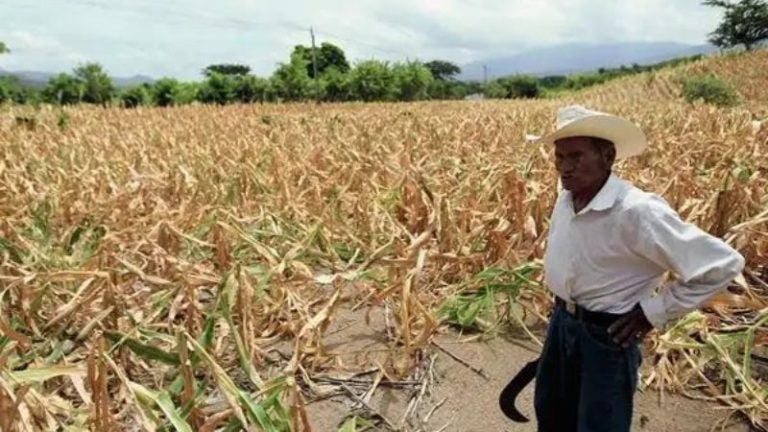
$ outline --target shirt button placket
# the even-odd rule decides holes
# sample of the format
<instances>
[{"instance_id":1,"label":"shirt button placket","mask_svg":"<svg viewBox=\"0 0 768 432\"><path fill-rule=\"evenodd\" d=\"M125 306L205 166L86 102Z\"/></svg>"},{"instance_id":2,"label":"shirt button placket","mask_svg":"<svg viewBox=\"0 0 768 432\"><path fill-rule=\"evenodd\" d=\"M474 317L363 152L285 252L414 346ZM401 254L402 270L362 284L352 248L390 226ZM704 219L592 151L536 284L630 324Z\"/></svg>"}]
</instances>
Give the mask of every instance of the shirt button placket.
<instances>
[{"instance_id":1,"label":"shirt button placket","mask_svg":"<svg viewBox=\"0 0 768 432\"><path fill-rule=\"evenodd\" d=\"M569 234L568 239L569 239L567 251L568 262L567 269L567 275L565 287L567 296L566 300L574 301L573 295L573 291L575 283L576 274L575 251L574 243L575 237L575 215L572 215L569 224Z\"/></svg>"}]
</instances>

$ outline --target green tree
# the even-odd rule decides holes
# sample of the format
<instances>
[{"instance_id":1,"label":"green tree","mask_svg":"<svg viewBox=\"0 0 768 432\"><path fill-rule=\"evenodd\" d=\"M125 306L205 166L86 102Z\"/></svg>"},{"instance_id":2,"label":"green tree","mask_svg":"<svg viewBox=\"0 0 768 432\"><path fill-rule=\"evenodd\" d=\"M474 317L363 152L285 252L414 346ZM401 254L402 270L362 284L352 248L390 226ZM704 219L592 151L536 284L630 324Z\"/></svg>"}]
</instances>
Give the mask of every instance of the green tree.
<instances>
[{"instance_id":1,"label":"green tree","mask_svg":"<svg viewBox=\"0 0 768 432\"><path fill-rule=\"evenodd\" d=\"M621 76L627 74L626 70L622 72L620 68L618 71L612 72L610 71L604 74L588 73L571 75L567 77L564 87L571 90L577 90L601 84L616 76Z\"/></svg>"},{"instance_id":2,"label":"green tree","mask_svg":"<svg viewBox=\"0 0 768 432\"><path fill-rule=\"evenodd\" d=\"M710 42L719 47L727 48L743 44L747 51L752 49L756 44L768 38L768 2L761 0L739 0L735 1L723 0L706 0L702 3L708 6L724 8L724 16L717 29L710 34Z\"/></svg>"},{"instance_id":3,"label":"green tree","mask_svg":"<svg viewBox=\"0 0 768 432\"><path fill-rule=\"evenodd\" d=\"M244 75L237 78L234 92L235 92L235 99L243 103L264 102L268 100L270 96L270 90L269 81L252 75Z\"/></svg>"},{"instance_id":4,"label":"green tree","mask_svg":"<svg viewBox=\"0 0 768 432\"><path fill-rule=\"evenodd\" d=\"M83 89L82 101L88 103L100 104L105 105L109 103L115 94L115 88L111 79L104 70L98 63L87 63L74 69L74 76L83 83Z\"/></svg>"},{"instance_id":5,"label":"green tree","mask_svg":"<svg viewBox=\"0 0 768 432\"><path fill-rule=\"evenodd\" d=\"M320 53L321 64L319 63L318 73L322 74L330 68L334 68L343 74L350 70L350 66L346 58L344 51L339 47L333 44L325 42L321 44Z\"/></svg>"},{"instance_id":6,"label":"green tree","mask_svg":"<svg viewBox=\"0 0 768 432\"><path fill-rule=\"evenodd\" d=\"M376 60L368 60L360 63L351 70L349 78L349 86L351 98L355 100L371 101L382 100L392 100L397 93L397 89L394 75L392 71L386 63Z\"/></svg>"},{"instance_id":7,"label":"green tree","mask_svg":"<svg viewBox=\"0 0 768 432\"><path fill-rule=\"evenodd\" d=\"M482 92L481 86L473 90L473 83L469 83L465 82L452 80L448 81L443 81L435 79L430 85L428 92L428 98L436 100L451 100L462 99L473 92Z\"/></svg>"},{"instance_id":8,"label":"green tree","mask_svg":"<svg viewBox=\"0 0 768 432\"><path fill-rule=\"evenodd\" d=\"M430 85L428 91L429 98L434 100L438 100L451 99L450 94L450 83L448 82L435 79Z\"/></svg>"},{"instance_id":9,"label":"green tree","mask_svg":"<svg viewBox=\"0 0 768 432\"><path fill-rule=\"evenodd\" d=\"M394 66L392 70L394 77L397 94L397 99L407 101L422 100L428 98L428 90L434 79L429 69L419 62L409 62L405 63L399 63Z\"/></svg>"},{"instance_id":10,"label":"green tree","mask_svg":"<svg viewBox=\"0 0 768 432\"><path fill-rule=\"evenodd\" d=\"M198 100L198 95L201 89L201 84L194 82L180 82L178 88L176 99L176 105L181 105L190 104Z\"/></svg>"},{"instance_id":11,"label":"green tree","mask_svg":"<svg viewBox=\"0 0 768 432\"><path fill-rule=\"evenodd\" d=\"M28 93L24 87L23 87L16 76L0 76L0 104L7 103L12 103L23 104L27 102L28 98Z\"/></svg>"},{"instance_id":12,"label":"green tree","mask_svg":"<svg viewBox=\"0 0 768 432\"><path fill-rule=\"evenodd\" d=\"M500 99L508 97L508 91L502 84L497 81L492 81L483 87L483 93L486 98L493 99Z\"/></svg>"},{"instance_id":13,"label":"green tree","mask_svg":"<svg viewBox=\"0 0 768 432\"><path fill-rule=\"evenodd\" d=\"M514 76L501 78L497 81L506 89L506 97L515 99L522 98L535 98L539 96L540 92L538 81L536 78L529 76L522 75L518 76Z\"/></svg>"},{"instance_id":14,"label":"green tree","mask_svg":"<svg viewBox=\"0 0 768 432\"><path fill-rule=\"evenodd\" d=\"M449 82L448 93L448 97L451 99L463 99L470 94L475 93L482 93L482 85L478 82L466 82L456 81L454 82Z\"/></svg>"},{"instance_id":15,"label":"green tree","mask_svg":"<svg viewBox=\"0 0 768 432\"><path fill-rule=\"evenodd\" d=\"M250 67L245 65L237 64L214 64L206 67L203 71L203 76L209 77L213 74L231 75L238 76L246 75L250 73Z\"/></svg>"},{"instance_id":16,"label":"green tree","mask_svg":"<svg viewBox=\"0 0 768 432\"><path fill-rule=\"evenodd\" d=\"M120 96L121 105L126 108L134 108L140 106L150 105L152 101L151 92L151 86L146 84L136 86L124 89Z\"/></svg>"},{"instance_id":17,"label":"green tree","mask_svg":"<svg viewBox=\"0 0 768 432\"><path fill-rule=\"evenodd\" d=\"M436 80L444 81L452 79L457 74L461 73L460 67L451 62L440 60L434 60L424 64L424 66L428 68Z\"/></svg>"},{"instance_id":18,"label":"green tree","mask_svg":"<svg viewBox=\"0 0 768 432\"><path fill-rule=\"evenodd\" d=\"M564 86L567 80L567 77L563 75L548 75L550 76L545 76L539 79L539 84L543 87L552 89L557 88ZM605 74L606 72L605 68L601 68L597 71L599 75Z\"/></svg>"},{"instance_id":19,"label":"green tree","mask_svg":"<svg viewBox=\"0 0 768 432\"><path fill-rule=\"evenodd\" d=\"M180 104L181 98L181 85L175 78L162 78L154 83L152 87L152 94L155 104L162 107L171 106Z\"/></svg>"},{"instance_id":20,"label":"green tree","mask_svg":"<svg viewBox=\"0 0 768 432\"><path fill-rule=\"evenodd\" d=\"M222 105L235 102L237 82L231 75L227 75L216 72L211 72L206 80L201 86L197 95L198 101L205 103L214 103Z\"/></svg>"},{"instance_id":21,"label":"green tree","mask_svg":"<svg viewBox=\"0 0 768 432\"><path fill-rule=\"evenodd\" d=\"M698 100L702 100L706 103L722 107L728 107L737 105L740 101L738 95L733 87L714 75L706 75L702 76L697 76L687 77L682 79L683 89L683 96L690 104Z\"/></svg>"},{"instance_id":22,"label":"green tree","mask_svg":"<svg viewBox=\"0 0 768 432\"><path fill-rule=\"evenodd\" d=\"M342 73L346 73L350 70L350 66L346 58L344 51L339 47L333 44L323 42L319 48L315 48L318 76L322 76L328 69L332 67ZM306 63L307 73L310 78L315 78L314 71L312 53L312 48L299 45L294 47L293 53L302 57Z\"/></svg>"},{"instance_id":23,"label":"green tree","mask_svg":"<svg viewBox=\"0 0 768 432\"><path fill-rule=\"evenodd\" d=\"M334 67L329 67L321 77L321 83L324 93L324 100L339 102L350 100L350 86L349 75L340 71Z\"/></svg>"},{"instance_id":24,"label":"green tree","mask_svg":"<svg viewBox=\"0 0 768 432\"><path fill-rule=\"evenodd\" d=\"M298 52L294 52L291 56L290 63L280 65L271 78L272 85L276 92L278 97L287 100L307 100L312 94L313 85L307 70L307 63L303 56Z\"/></svg>"},{"instance_id":25,"label":"green tree","mask_svg":"<svg viewBox=\"0 0 768 432\"><path fill-rule=\"evenodd\" d=\"M0 76L0 104L7 103L11 103L24 104L30 102L37 103L39 100L39 94L33 89L23 86L22 84L16 76L9 75L5 76ZM10 53L10 51L5 43L0 40L0 54Z\"/></svg>"},{"instance_id":26,"label":"green tree","mask_svg":"<svg viewBox=\"0 0 768 432\"><path fill-rule=\"evenodd\" d=\"M82 99L85 91L85 87L82 81L66 73L60 73L49 80L43 92L43 99L51 103L62 104L62 105L79 103Z\"/></svg>"}]
</instances>

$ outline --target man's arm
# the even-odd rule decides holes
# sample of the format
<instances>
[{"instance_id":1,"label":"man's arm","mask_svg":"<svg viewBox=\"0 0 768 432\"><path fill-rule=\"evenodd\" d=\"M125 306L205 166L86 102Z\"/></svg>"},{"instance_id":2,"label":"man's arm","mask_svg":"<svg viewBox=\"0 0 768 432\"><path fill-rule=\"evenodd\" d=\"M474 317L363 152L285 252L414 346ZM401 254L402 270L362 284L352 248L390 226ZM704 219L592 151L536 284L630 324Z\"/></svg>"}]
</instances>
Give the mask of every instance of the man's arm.
<instances>
[{"instance_id":1,"label":"man's arm","mask_svg":"<svg viewBox=\"0 0 768 432\"><path fill-rule=\"evenodd\" d=\"M684 222L662 199L655 197L639 206L632 212L637 218L639 228L635 243L630 246L634 251L675 274L678 279L657 296L643 300L640 304L643 312L654 327L663 327L666 323L683 315L699 307L719 291L726 288L732 280L742 272L745 262L743 257L723 241L709 234L692 224Z\"/></svg>"},{"instance_id":2,"label":"man's arm","mask_svg":"<svg viewBox=\"0 0 768 432\"><path fill-rule=\"evenodd\" d=\"M628 225L631 234L626 236L630 249L661 267L675 273L677 279L657 296L642 300L636 308L610 326L608 330L616 342L624 346L644 337L653 327L660 328L670 321L699 307L719 291L727 287L730 282L743 271L745 258L721 240L708 234L694 225L683 221L662 199L654 196L650 201L640 204L629 210Z\"/></svg>"}]
</instances>

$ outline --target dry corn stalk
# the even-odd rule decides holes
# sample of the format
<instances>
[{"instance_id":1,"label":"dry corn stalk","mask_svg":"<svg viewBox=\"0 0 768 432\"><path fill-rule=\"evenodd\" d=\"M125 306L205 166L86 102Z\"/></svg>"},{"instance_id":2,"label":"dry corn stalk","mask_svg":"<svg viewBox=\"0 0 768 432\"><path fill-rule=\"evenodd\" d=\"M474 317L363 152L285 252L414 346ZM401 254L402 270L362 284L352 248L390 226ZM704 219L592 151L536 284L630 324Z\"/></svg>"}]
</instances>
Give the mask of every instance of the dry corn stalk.
<instances>
[{"instance_id":1,"label":"dry corn stalk","mask_svg":"<svg viewBox=\"0 0 768 432\"><path fill-rule=\"evenodd\" d=\"M486 269L506 271L542 257L556 185L551 149L524 142L524 134L550 130L554 109L572 101L623 115L642 125L652 143L649 153L616 167L622 176L664 197L688 220L724 237L748 258L746 278L712 303L712 311L689 332L668 333L656 341L658 360L647 383L684 391L704 382L716 400L762 424L768 416L757 390L766 384L757 378L746 387L728 385L729 376L748 381L732 367L745 351L718 351L714 345L735 328L755 326L768 302L768 130L761 122L767 115L766 51L736 57L714 58L676 69L621 80L554 100L466 103L205 106L130 110L83 107L61 108L71 118L66 132L56 126L57 109L43 107L34 113L41 127L31 130L14 127L13 117L28 107L0 107L0 351L7 370L87 364L87 385L74 378L31 389L25 398L19 388L0 391L0 404L16 415L4 427L17 427L37 416L69 426L120 429L130 423L149 429L173 422L207 431L226 426L233 416L247 427L296 429L307 426L299 384L304 371L334 367L333 354L323 347L324 330L349 298L378 301L392 308L395 328L390 331L394 370L405 376L421 358L437 325L435 309ZM714 72L735 84L746 102L741 108L725 110L679 102L676 74ZM525 313L542 316L549 304L542 289L523 288L518 297ZM46 398L91 404L91 409L49 412L39 405ZM768 342L765 327L755 328L752 354L763 352ZM692 334L707 334L708 347L684 348ZM290 346L273 370L274 344ZM104 366L107 354L115 366Z\"/></svg>"}]
</instances>

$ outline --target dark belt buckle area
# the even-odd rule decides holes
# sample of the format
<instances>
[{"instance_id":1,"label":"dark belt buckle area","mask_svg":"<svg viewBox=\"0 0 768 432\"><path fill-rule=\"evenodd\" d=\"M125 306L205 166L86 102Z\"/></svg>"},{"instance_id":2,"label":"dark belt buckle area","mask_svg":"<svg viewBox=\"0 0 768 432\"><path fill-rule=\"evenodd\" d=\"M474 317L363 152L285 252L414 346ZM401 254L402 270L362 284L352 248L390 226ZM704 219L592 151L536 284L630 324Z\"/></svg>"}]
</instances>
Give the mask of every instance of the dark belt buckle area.
<instances>
[{"instance_id":1,"label":"dark belt buckle area","mask_svg":"<svg viewBox=\"0 0 768 432\"><path fill-rule=\"evenodd\" d=\"M574 316L577 316L577 308L578 310L576 303L571 301L566 301L564 302L566 311L570 314Z\"/></svg>"}]
</instances>

